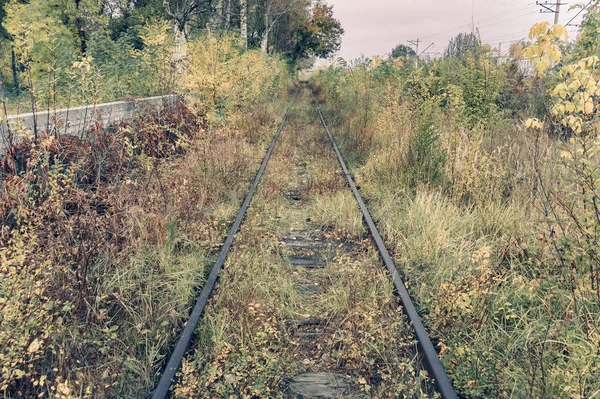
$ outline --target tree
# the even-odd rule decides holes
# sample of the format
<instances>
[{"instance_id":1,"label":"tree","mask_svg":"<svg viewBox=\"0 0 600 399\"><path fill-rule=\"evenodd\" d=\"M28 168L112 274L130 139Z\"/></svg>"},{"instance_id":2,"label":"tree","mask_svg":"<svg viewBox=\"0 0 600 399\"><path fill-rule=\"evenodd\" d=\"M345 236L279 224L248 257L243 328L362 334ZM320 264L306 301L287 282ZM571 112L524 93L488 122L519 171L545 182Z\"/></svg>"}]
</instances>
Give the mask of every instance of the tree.
<instances>
[{"instance_id":1,"label":"tree","mask_svg":"<svg viewBox=\"0 0 600 399\"><path fill-rule=\"evenodd\" d=\"M316 57L325 58L339 50L343 31L340 22L334 18L333 9L322 0L0 0L0 32L1 82L12 81L16 92L21 87L49 88L49 76L53 75L52 82L68 82L58 71L65 71L82 57L91 56L95 67L112 70L112 75L117 76L119 68L132 69L136 61L127 62L135 51L142 51L145 45L139 33L152 21L168 21L175 26L174 33L177 37L194 37L202 34L207 27L217 33L232 32L240 36L246 48L260 48L265 51L283 54L291 64Z\"/></svg>"},{"instance_id":2,"label":"tree","mask_svg":"<svg viewBox=\"0 0 600 399\"><path fill-rule=\"evenodd\" d=\"M576 52L578 56L583 57L595 56L600 55L600 0L594 0L587 6L587 12L582 19L581 26L577 40Z\"/></svg>"},{"instance_id":3,"label":"tree","mask_svg":"<svg viewBox=\"0 0 600 399\"><path fill-rule=\"evenodd\" d=\"M398 44L392 51L390 57L391 59L395 59L400 57L409 58L413 58L416 56L416 52L410 47L403 44Z\"/></svg>"},{"instance_id":4,"label":"tree","mask_svg":"<svg viewBox=\"0 0 600 399\"><path fill-rule=\"evenodd\" d=\"M306 0L263 0L263 9L262 9L264 24L261 41L261 49L265 52L267 52L270 44L270 35L277 24L286 19L287 16L294 16L309 8L309 2Z\"/></svg>"},{"instance_id":5,"label":"tree","mask_svg":"<svg viewBox=\"0 0 600 399\"><path fill-rule=\"evenodd\" d=\"M248 0L240 0L240 35L243 41L246 48L248 47Z\"/></svg>"},{"instance_id":6,"label":"tree","mask_svg":"<svg viewBox=\"0 0 600 399\"><path fill-rule=\"evenodd\" d=\"M481 47L481 41L478 30L477 32L461 33L449 41L449 44L444 53L444 57L464 59L470 57L477 58Z\"/></svg>"},{"instance_id":7,"label":"tree","mask_svg":"<svg viewBox=\"0 0 600 399\"><path fill-rule=\"evenodd\" d=\"M80 54L75 33L76 28L70 22L68 4L60 0L47 0L45 1L37 1L26 4L12 0L6 8L6 14L5 26L13 41L13 46L19 63L27 68L32 75L33 80L47 76L49 69L58 68L63 69L69 66L73 60Z\"/></svg>"},{"instance_id":8,"label":"tree","mask_svg":"<svg viewBox=\"0 0 600 399\"><path fill-rule=\"evenodd\" d=\"M326 58L338 51L341 46L341 38L344 33L341 23L336 19L334 17L333 10L333 6L328 6L323 3L319 2L315 4L313 11L313 15L311 23L313 34L316 39L316 47L314 50L315 55L320 58Z\"/></svg>"},{"instance_id":9,"label":"tree","mask_svg":"<svg viewBox=\"0 0 600 399\"><path fill-rule=\"evenodd\" d=\"M177 28L186 38L188 34L186 29L189 21L192 16L197 10L200 4L199 0L163 0L163 6L165 11L175 22Z\"/></svg>"},{"instance_id":10,"label":"tree","mask_svg":"<svg viewBox=\"0 0 600 399\"><path fill-rule=\"evenodd\" d=\"M3 23L6 16L6 13L5 8L9 0L0 0L0 38L3 39L9 39L10 37L9 33L6 30Z\"/></svg>"},{"instance_id":11,"label":"tree","mask_svg":"<svg viewBox=\"0 0 600 399\"><path fill-rule=\"evenodd\" d=\"M288 54L289 60L293 63L301 59L305 59L313 57L326 58L338 51L341 45L341 37L344 32L340 22L333 17L333 7L320 2L315 4L310 15L305 19L303 19L298 27L293 33L293 37Z\"/></svg>"}]
</instances>

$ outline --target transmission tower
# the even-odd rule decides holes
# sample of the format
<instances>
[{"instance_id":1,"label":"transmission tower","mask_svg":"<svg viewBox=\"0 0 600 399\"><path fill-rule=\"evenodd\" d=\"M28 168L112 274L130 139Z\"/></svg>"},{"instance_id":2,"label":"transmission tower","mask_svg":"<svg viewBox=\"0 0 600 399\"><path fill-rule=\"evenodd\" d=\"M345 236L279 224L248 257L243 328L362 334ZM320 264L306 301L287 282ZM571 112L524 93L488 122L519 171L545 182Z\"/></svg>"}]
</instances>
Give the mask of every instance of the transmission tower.
<instances>
[{"instance_id":1,"label":"transmission tower","mask_svg":"<svg viewBox=\"0 0 600 399\"><path fill-rule=\"evenodd\" d=\"M560 13L560 9L562 5L566 5L568 3L562 3L559 1L552 2L544 1L545 2L536 1L536 5L541 6L540 13L555 13L554 24L558 24Z\"/></svg>"}]
</instances>

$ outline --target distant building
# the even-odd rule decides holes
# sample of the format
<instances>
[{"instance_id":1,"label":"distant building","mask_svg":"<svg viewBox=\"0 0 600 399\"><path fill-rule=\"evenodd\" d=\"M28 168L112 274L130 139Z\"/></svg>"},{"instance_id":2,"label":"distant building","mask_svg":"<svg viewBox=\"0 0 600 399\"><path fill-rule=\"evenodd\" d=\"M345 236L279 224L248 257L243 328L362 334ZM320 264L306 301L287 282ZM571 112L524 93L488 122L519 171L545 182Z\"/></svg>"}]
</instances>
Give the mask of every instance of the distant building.
<instances>
[{"instance_id":1,"label":"distant building","mask_svg":"<svg viewBox=\"0 0 600 399\"><path fill-rule=\"evenodd\" d=\"M518 62L521 72L527 77L533 75L535 71L535 69L533 65L529 59L520 58L516 59L512 55L508 54L501 55L496 55L492 57L492 58L497 65L502 65L507 64L514 61Z\"/></svg>"},{"instance_id":2,"label":"distant building","mask_svg":"<svg viewBox=\"0 0 600 399\"><path fill-rule=\"evenodd\" d=\"M530 76L534 74L535 69L533 65L529 59L520 59L519 61L519 65L522 72L525 76Z\"/></svg>"}]
</instances>

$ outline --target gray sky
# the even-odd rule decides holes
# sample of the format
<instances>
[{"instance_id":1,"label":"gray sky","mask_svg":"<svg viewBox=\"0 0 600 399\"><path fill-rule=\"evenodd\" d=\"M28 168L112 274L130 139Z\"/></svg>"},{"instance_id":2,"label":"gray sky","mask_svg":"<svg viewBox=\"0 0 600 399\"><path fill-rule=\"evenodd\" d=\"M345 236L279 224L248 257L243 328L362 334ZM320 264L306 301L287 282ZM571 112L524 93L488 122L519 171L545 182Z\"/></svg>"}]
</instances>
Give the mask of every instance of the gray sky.
<instances>
[{"instance_id":1,"label":"gray sky","mask_svg":"<svg viewBox=\"0 0 600 399\"><path fill-rule=\"evenodd\" d=\"M529 29L534 23L546 20L552 22L555 14L540 14L540 6L535 5L536 1L524 0L327 0L328 4L333 5L335 17L340 20L345 30L340 56L348 60L352 60L363 55L367 56L382 55L389 52L398 44L407 44L408 40L419 39L423 41L419 48L419 53L432 43L435 44L426 52L430 53L443 52L450 39L459 33L471 30L471 20L479 29L483 41L506 50L511 43L527 36ZM578 13L579 9L569 11L569 6L588 2L583 0L562 0L566 5L562 5L559 22L565 24ZM576 27L568 27L570 38L575 37ZM582 13L572 24L580 22Z\"/></svg>"}]
</instances>

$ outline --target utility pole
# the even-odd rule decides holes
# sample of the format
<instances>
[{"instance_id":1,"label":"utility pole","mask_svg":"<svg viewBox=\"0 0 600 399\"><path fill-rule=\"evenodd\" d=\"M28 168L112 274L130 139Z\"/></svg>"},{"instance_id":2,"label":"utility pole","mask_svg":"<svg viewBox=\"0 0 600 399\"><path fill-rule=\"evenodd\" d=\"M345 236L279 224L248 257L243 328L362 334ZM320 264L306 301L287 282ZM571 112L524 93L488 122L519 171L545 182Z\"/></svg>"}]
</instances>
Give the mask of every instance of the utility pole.
<instances>
[{"instance_id":1,"label":"utility pole","mask_svg":"<svg viewBox=\"0 0 600 399\"><path fill-rule=\"evenodd\" d=\"M568 3L562 3L559 1L552 2L544 1L543 3L539 1L536 1L536 5L541 6L540 13L555 13L554 24L558 24L559 20L560 13L560 9L561 5L565 5ZM556 8L551 8L554 7Z\"/></svg>"},{"instance_id":2,"label":"utility pole","mask_svg":"<svg viewBox=\"0 0 600 399\"><path fill-rule=\"evenodd\" d=\"M423 42L419 39L415 39L417 40L409 40L408 43L413 46L416 46L415 57L415 66L419 65L418 64L418 57L419 53L418 51L419 47L419 43L421 43Z\"/></svg>"}]
</instances>

